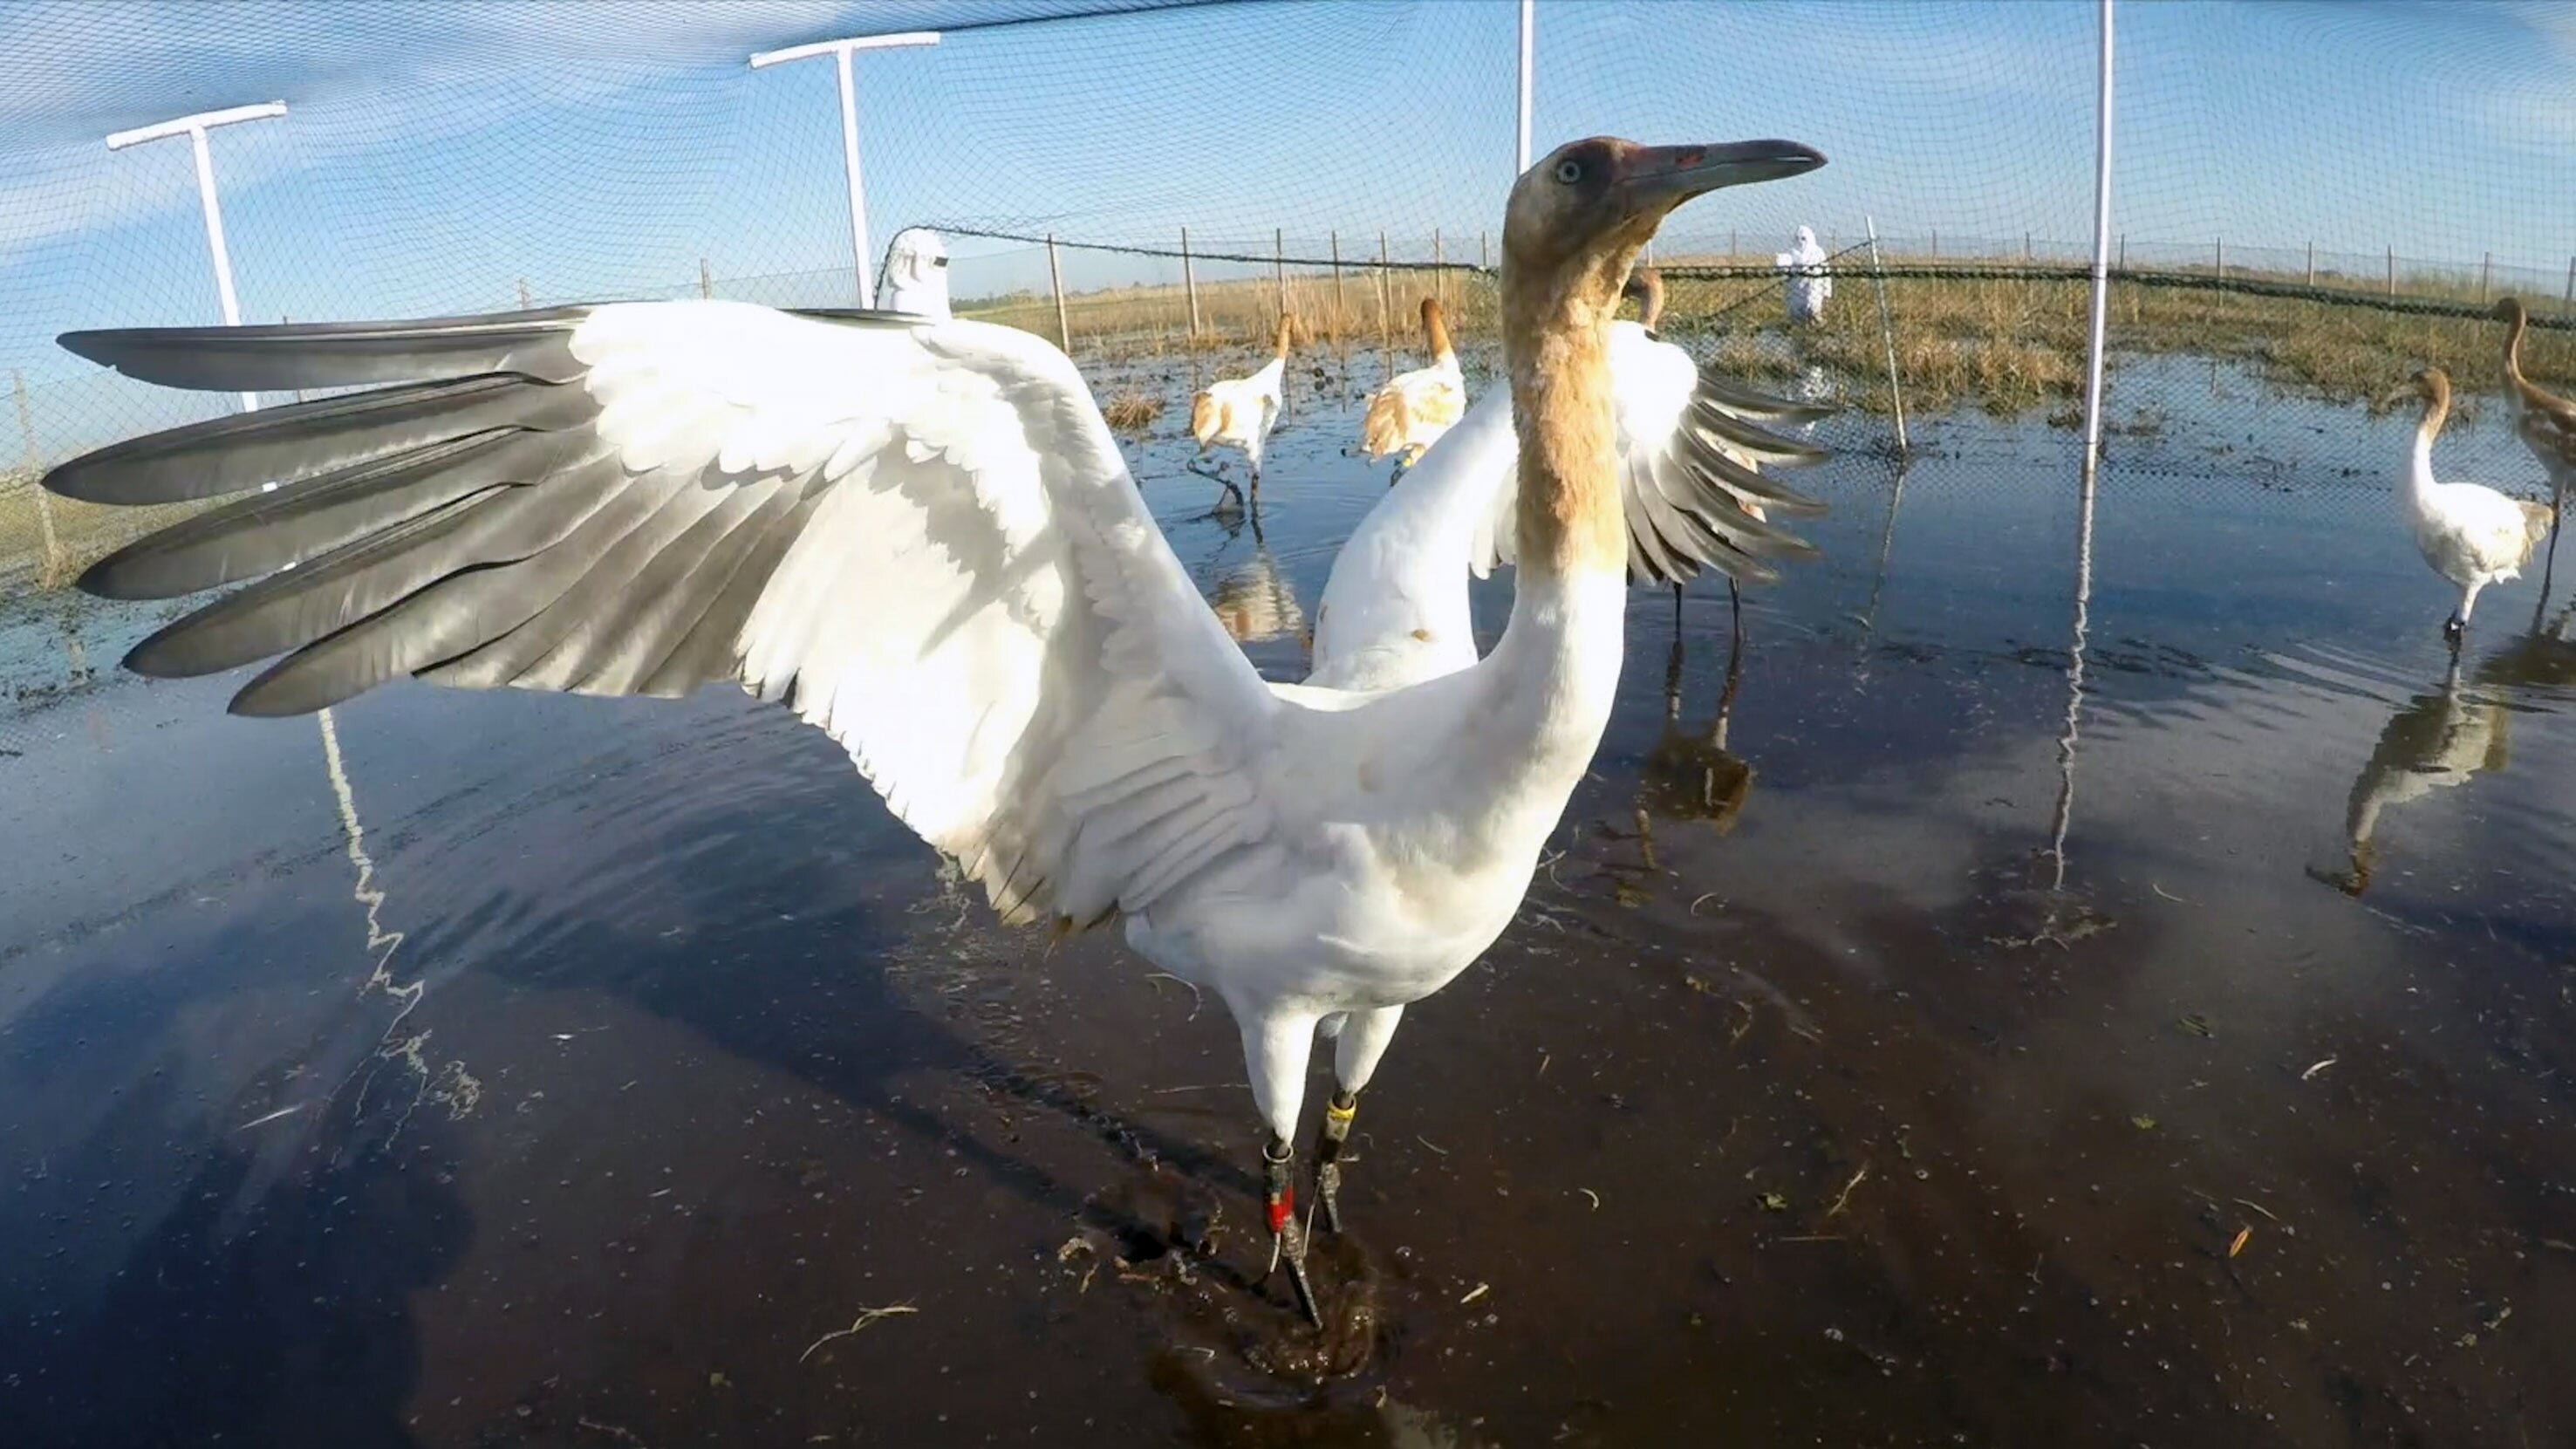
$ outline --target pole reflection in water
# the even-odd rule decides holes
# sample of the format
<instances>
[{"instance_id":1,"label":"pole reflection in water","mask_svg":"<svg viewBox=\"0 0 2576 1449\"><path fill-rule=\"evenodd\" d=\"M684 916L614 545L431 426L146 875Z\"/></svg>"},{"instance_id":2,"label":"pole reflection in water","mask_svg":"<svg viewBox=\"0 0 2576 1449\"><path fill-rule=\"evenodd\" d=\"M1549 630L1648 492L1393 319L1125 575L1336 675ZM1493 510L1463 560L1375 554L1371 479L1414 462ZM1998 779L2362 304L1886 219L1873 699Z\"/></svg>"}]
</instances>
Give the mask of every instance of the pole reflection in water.
<instances>
[{"instance_id":1,"label":"pole reflection in water","mask_svg":"<svg viewBox=\"0 0 2576 1449\"><path fill-rule=\"evenodd\" d=\"M1888 575L1895 529L1902 505L1911 458L1899 460L1893 477L1888 508L1883 527L1872 586L1867 603L1860 617L1860 657L1855 677L1860 683L1867 681L1870 646L1874 639L1875 624Z\"/></svg>"},{"instance_id":2,"label":"pole reflection in water","mask_svg":"<svg viewBox=\"0 0 2576 1449\"><path fill-rule=\"evenodd\" d=\"M2067 700L2063 726L2058 742L2059 788L2052 816L2051 837L2046 853L2051 865L2049 927L2058 930L2068 865L2066 845L2071 822L2076 780L2076 764L2086 680L2085 676L2098 474L2098 463L2088 456L2082 472L2071 639L2067 670Z\"/></svg>"}]
</instances>

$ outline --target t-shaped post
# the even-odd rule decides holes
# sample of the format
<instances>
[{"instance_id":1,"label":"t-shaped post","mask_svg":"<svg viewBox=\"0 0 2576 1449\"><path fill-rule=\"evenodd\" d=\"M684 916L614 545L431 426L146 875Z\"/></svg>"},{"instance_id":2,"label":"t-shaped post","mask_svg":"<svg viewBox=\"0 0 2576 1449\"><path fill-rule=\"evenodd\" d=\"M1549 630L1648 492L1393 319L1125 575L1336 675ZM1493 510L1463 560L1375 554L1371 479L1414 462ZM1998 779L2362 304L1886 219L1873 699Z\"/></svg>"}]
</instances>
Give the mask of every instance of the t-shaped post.
<instances>
[{"instance_id":1,"label":"t-shaped post","mask_svg":"<svg viewBox=\"0 0 2576 1449\"><path fill-rule=\"evenodd\" d=\"M836 56L843 146L850 209L858 301L862 309L875 307L860 161L852 70L853 51L938 44L940 37L937 32L907 32L813 43L753 54L748 62L753 69L826 54Z\"/></svg>"},{"instance_id":2,"label":"t-shaped post","mask_svg":"<svg viewBox=\"0 0 2576 1449\"><path fill-rule=\"evenodd\" d=\"M109 135L105 142L112 151L154 140L184 135L190 138L199 193L224 323L239 326L240 314L211 164L206 132L212 128L233 123L286 116L288 107L282 102L271 102L200 113ZM244 410L255 410L259 405L257 392L244 392L240 396Z\"/></svg>"}]
</instances>

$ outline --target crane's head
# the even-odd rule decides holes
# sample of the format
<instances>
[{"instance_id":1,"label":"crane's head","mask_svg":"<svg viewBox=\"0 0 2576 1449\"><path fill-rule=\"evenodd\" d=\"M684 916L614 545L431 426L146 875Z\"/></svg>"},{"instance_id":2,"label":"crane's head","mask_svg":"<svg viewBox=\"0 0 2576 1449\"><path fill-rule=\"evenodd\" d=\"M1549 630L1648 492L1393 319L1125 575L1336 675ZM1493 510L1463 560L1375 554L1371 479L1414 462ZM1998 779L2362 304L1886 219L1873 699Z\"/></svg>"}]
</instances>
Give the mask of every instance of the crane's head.
<instances>
[{"instance_id":1,"label":"crane's head","mask_svg":"<svg viewBox=\"0 0 2576 1449\"><path fill-rule=\"evenodd\" d=\"M897 233L889 245L882 272L883 295L880 303L888 310L909 313L944 321L951 317L947 271L949 258L939 233L926 228L912 227Z\"/></svg>"},{"instance_id":2,"label":"crane's head","mask_svg":"<svg viewBox=\"0 0 2576 1449\"><path fill-rule=\"evenodd\" d=\"M1826 158L1811 148L1781 139L1714 145L1647 147L1613 137L1596 137L1559 146L1525 172L1513 186L1507 205L1503 233L1504 289L1544 278L1553 290L1568 289L1606 312L1615 302L1633 261L1668 213L1695 196L1724 187L1797 176L1824 164Z\"/></svg>"},{"instance_id":3,"label":"crane's head","mask_svg":"<svg viewBox=\"0 0 2576 1449\"><path fill-rule=\"evenodd\" d=\"M2525 307L2518 297L2506 296L2496 303L2491 314L2494 318L2516 327L2527 325L2528 315Z\"/></svg>"},{"instance_id":4,"label":"crane's head","mask_svg":"<svg viewBox=\"0 0 2576 1449\"><path fill-rule=\"evenodd\" d=\"M1622 296L1636 301L1640 308L1640 323L1651 332L1657 326L1664 304L1664 288L1658 268L1640 267L1633 271L1622 291Z\"/></svg>"},{"instance_id":5,"label":"crane's head","mask_svg":"<svg viewBox=\"0 0 2576 1449\"><path fill-rule=\"evenodd\" d=\"M2447 413L2452 398L2452 383L2446 372L2436 366L2415 371L2405 383L2400 385L2378 399L2379 409L2391 408L2410 398L2419 399L2431 405L2431 411Z\"/></svg>"}]
</instances>

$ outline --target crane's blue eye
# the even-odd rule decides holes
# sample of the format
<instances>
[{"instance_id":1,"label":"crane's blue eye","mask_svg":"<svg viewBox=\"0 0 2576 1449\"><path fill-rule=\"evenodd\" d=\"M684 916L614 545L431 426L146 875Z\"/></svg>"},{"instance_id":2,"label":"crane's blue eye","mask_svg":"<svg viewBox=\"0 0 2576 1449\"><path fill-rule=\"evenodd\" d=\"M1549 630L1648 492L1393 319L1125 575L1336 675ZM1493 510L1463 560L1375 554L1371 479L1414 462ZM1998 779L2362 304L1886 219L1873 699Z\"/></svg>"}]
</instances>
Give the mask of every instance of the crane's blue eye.
<instances>
[{"instance_id":1,"label":"crane's blue eye","mask_svg":"<svg viewBox=\"0 0 2576 1449\"><path fill-rule=\"evenodd\" d=\"M1578 160L1568 159L1560 162L1555 169L1555 176L1561 183L1572 184L1579 182L1584 174L1584 168Z\"/></svg>"}]
</instances>

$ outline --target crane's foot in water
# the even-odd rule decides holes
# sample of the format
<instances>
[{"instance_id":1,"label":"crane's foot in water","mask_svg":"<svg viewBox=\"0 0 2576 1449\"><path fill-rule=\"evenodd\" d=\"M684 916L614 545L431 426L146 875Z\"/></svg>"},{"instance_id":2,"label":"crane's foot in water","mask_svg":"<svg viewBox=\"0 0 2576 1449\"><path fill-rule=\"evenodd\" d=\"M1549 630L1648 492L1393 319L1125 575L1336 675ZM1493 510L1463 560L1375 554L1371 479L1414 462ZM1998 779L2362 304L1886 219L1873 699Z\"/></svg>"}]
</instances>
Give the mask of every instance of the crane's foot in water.
<instances>
[{"instance_id":1,"label":"crane's foot in water","mask_svg":"<svg viewBox=\"0 0 2576 1449\"><path fill-rule=\"evenodd\" d=\"M2460 616L2454 614L2445 620L2443 627L2443 637L2456 649L2464 638L2466 623Z\"/></svg>"},{"instance_id":2,"label":"crane's foot in water","mask_svg":"<svg viewBox=\"0 0 2576 1449\"><path fill-rule=\"evenodd\" d=\"M1348 1159L1347 1144L1356 1109L1356 1093L1336 1091L1329 1102L1318 1133L1316 1194L1325 1230L1339 1236L1343 1230L1338 1202L1344 1164Z\"/></svg>"},{"instance_id":3,"label":"crane's foot in water","mask_svg":"<svg viewBox=\"0 0 2576 1449\"><path fill-rule=\"evenodd\" d=\"M1285 1264L1299 1308L1310 1323L1320 1328L1323 1322L1306 1266L1307 1239L1295 1212L1293 1185L1293 1148L1286 1140L1274 1138L1263 1150L1266 1220L1273 1237L1273 1250L1270 1264L1262 1278L1265 1283Z\"/></svg>"},{"instance_id":4,"label":"crane's foot in water","mask_svg":"<svg viewBox=\"0 0 2576 1449\"><path fill-rule=\"evenodd\" d=\"M1194 460L1185 465L1185 470L1220 483L1226 494L1230 496L1236 508L1241 508L1245 502L1245 496L1241 488L1222 472ZM1218 508L1224 508L1226 499L1220 497Z\"/></svg>"}]
</instances>

